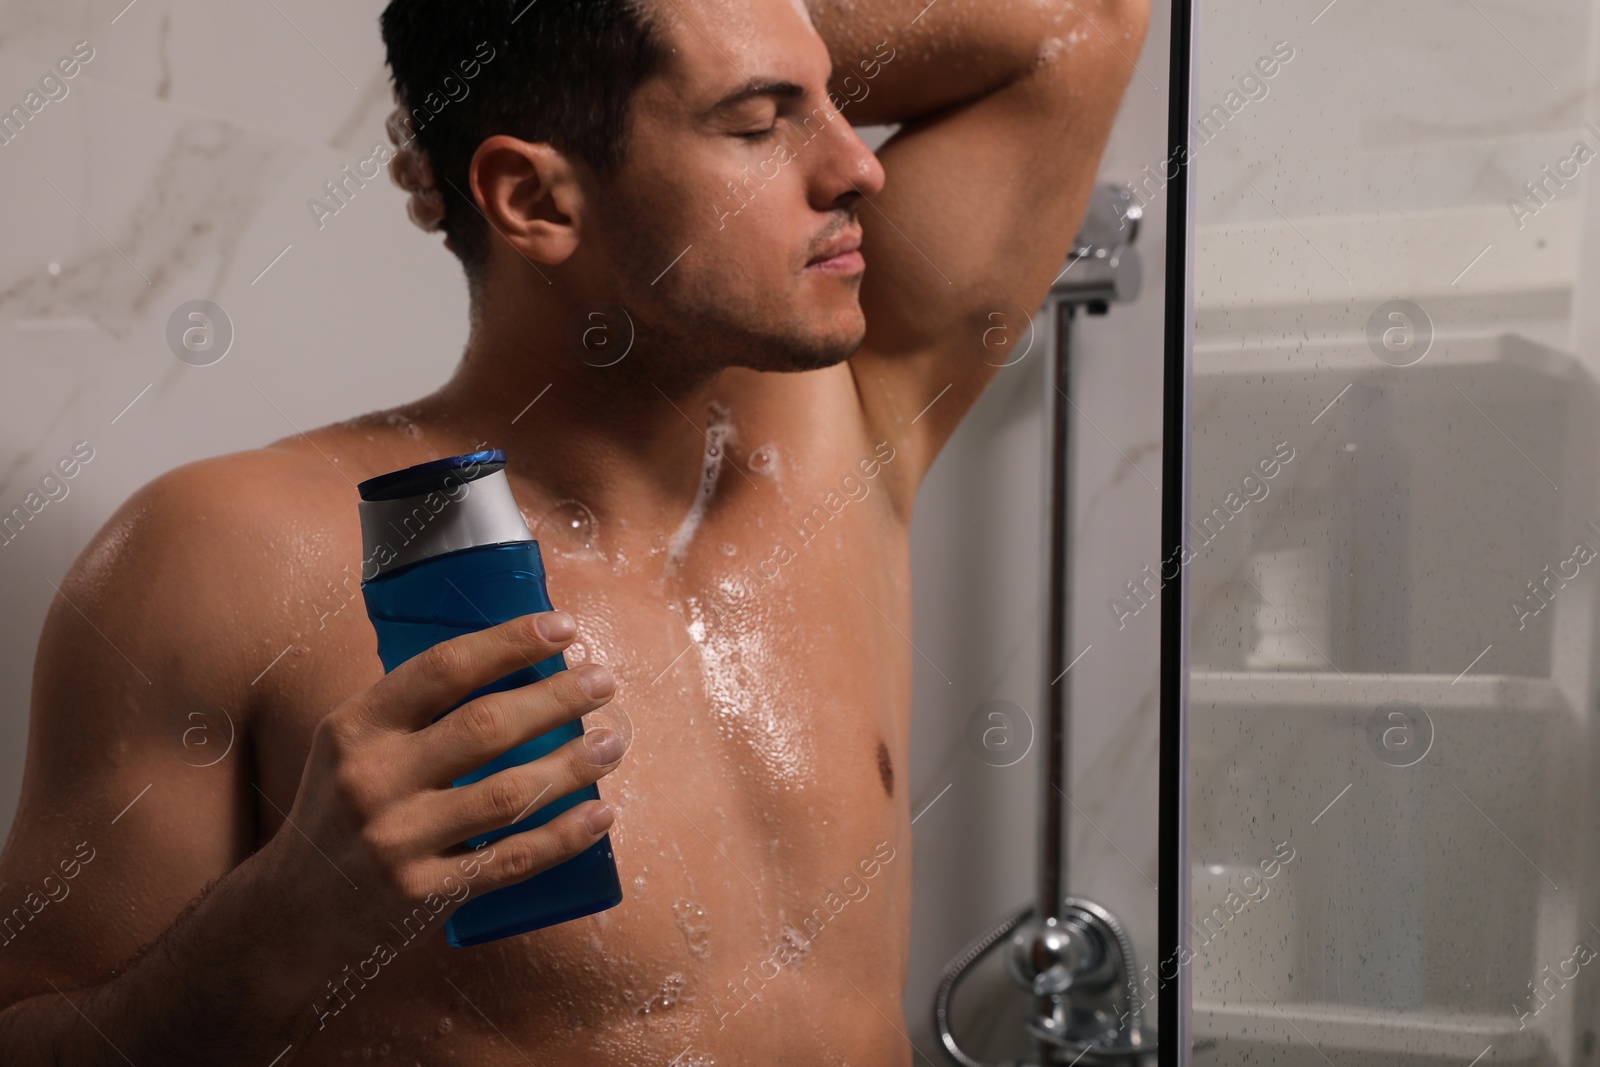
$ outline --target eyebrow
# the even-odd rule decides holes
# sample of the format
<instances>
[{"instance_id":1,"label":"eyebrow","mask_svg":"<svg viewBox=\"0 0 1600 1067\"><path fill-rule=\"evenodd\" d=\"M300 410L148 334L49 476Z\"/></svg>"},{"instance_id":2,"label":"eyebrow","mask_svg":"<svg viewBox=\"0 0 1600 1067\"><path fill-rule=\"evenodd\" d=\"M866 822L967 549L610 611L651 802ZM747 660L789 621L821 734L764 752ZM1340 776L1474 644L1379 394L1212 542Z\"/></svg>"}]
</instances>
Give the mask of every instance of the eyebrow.
<instances>
[{"instance_id":1,"label":"eyebrow","mask_svg":"<svg viewBox=\"0 0 1600 1067\"><path fill-rule=\"evenodd\" d=\"M805 89L793 82L764 79L749 80L743 87L728 94L707 109L707 115L732 107L749 99L760 96L771 96L781 100L796 99L805 96ZM831 80L833 72L831 67L824 84Z\"/></svg>"},{"instance_id":2,"label":"eyebrow","mask_svg":"<svg viewBox=\"0 0 1600 1067\"><path fill-rule=\"evenodd\" d=\"M769 95L779 99L793 99L804 95L804 90L793 82L761 80L748 82L745 86L725 96L708 109L708 114L732 107L754 97Z\"/></svg>"}]
</instances>

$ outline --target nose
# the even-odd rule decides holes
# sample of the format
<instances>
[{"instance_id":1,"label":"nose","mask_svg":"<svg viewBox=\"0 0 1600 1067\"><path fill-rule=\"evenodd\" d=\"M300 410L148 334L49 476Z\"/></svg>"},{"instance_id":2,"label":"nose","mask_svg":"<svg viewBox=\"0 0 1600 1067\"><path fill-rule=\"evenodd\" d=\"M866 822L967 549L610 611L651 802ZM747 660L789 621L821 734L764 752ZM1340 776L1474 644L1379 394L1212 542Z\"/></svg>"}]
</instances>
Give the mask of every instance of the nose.
<instances>
[{"instance_id":1,"label":"nose","mask_svg":"<svg viewBox=\"0 0 1600 1067\"><path fill-rule=\"evenodd\" d=\"M884 185L884 170L875 153L864 143L844 116L834 110L828 126L824 151L825 161L817 173L817 188L822 200L818 207L824 209L836 206L841 198L855 193L868 198L878 195Z\"/></svg>"}]
</instances>

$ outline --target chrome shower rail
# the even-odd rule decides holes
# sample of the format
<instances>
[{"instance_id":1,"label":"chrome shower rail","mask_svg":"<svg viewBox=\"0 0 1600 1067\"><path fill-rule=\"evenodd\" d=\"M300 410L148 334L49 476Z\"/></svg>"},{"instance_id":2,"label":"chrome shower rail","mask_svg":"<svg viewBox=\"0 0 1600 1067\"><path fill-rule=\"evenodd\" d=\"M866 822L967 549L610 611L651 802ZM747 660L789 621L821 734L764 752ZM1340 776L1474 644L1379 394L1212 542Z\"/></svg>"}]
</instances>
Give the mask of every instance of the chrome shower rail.
<instances>
[{"instance_id":1,"label":"chrome shower rail","mask_svg":"<svg viewBox=\"0 0 1600 1067\"><path fill-rule=\"evenodd\" d=\"M1054 319L1056 337L1051 408L1050 488L1048 494L1049 562L1046 631L1040 860L1036 902L1014 911L967 946L945 969L934 1002L934 1023L943 1055L960 1067L991 1067L963 1052L950 1029L950 1001L966 970L1010 934L1009 972L1037 1001L1026 1027L1037 1040L1041 1065L1055 1064L1064 1053L1087 1064L1106 1062L1134 1063L1155 1050L1142 1026L1142 1007L1134 983L1135 963L1131 943L1114 914L1089 900L1063 897L1068 880L1065 806L1070 732L1070 684L1059 684L1070 664L1070 521L1068 405L1071 325L1078 306L1095 315L1137 296L1143 276L1132 244L1143 212L1127 189L1104 183L1096 187L1066 267L1052 287L1046 307Z\"/></svg>"}]
</instances>

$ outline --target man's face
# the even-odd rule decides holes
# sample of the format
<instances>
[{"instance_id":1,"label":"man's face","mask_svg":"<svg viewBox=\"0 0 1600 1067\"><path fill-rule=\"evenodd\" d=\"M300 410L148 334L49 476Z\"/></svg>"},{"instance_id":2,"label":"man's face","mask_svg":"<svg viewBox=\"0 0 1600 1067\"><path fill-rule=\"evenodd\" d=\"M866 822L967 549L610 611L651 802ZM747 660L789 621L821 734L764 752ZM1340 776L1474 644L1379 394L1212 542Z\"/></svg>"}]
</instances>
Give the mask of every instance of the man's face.
<instances>
[{"instance_id":1,"label":"man's face","mask_svg":"<svg viewBox=\"0 0 1600 1067\"><path fill-rule=\"evenodd\" d=\"M830 245L861 235L858 213L882 187L882 167L825 95L831 59L799 0L655 0L656 27L668 60L660 74L640 85L631 102L631 132L623 171L599 195L593 214L595 230L582 236L592 263L633 319L639 347L682 372L709 372L728 366L800 371L837 364L857 349L866 329L858 298L863 263L853 254L816 266Z\"/></svg>"}]
</instances>

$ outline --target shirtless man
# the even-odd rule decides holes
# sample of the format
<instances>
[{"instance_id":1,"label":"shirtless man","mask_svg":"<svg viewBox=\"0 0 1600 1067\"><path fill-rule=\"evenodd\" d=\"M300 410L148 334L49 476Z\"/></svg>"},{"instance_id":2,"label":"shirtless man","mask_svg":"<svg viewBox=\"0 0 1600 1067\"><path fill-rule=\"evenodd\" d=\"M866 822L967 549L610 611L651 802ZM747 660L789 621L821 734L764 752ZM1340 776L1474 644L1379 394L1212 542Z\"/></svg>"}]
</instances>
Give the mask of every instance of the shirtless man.
<instances>
[{"instance_id":1,"label":"shirtless man","mask_svg":"<svg viewBox=\"0 0 1600 1067\"><path fill-rule=\"evenodd\" d=\"M911 870L907 761L912 665L908 532L917 484L1042 302L1077 228L1148 18L1146 0L811 0L684 0L644 0L637 20L617 2L394 0L383 21L401 99L424 98L478 62L470 89L416 131L439 179L406 156L416 221L442 225L472 279L473 326L457 373L424 400L170 471L119 508L61 583L38 648L23 799L0 868L0 1056L6 1064L320 1064L909 1065L914 1057L900 1013L907 963ZM457 639L384 675L361 601L356 482L412 464L486 447L506 449L511 487L544 550L556 611ZM522 936L455 951L437 932L461 897L522 879L584 849L609 827L625 895L615 909ZM471 788L449 789L451 776L586 711L591 733L632 733L628 755L587 756L583 740ZM474 855L455 844L601 776L603 798ZM477 687L565 647L571 671L431 720ZM850 124L904 123L875 157ZM568 93L594 104L554 122Z\"/></svg>"}]
</instances>

